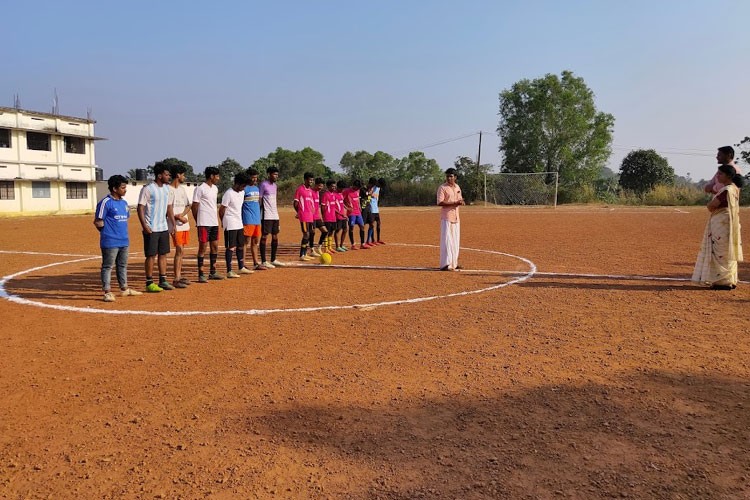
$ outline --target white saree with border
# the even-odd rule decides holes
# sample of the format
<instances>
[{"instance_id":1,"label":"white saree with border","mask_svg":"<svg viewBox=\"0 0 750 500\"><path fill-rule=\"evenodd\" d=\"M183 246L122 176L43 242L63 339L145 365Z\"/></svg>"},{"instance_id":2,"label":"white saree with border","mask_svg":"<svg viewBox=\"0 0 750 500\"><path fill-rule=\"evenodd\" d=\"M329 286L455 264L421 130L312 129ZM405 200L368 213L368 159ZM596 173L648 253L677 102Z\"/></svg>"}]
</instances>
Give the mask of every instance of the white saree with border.
<instances>
[{"instance_id":1,"label":"white saree with border","mask_svg":"<svg viewBox=\"0 0 750 500\"><path fill-rule=\"evenodd\" d=\"M739 212L739 190L735 185L731 184L726 186L715 195L716 198L720 193L727 191L728 207L718 209L712 212L706 227L692 278L692 281L706 284L721 285L736 285L738 280L737 271L739 262L743 262L743 255L741 243Z\"/></svg>"}]
</instances>

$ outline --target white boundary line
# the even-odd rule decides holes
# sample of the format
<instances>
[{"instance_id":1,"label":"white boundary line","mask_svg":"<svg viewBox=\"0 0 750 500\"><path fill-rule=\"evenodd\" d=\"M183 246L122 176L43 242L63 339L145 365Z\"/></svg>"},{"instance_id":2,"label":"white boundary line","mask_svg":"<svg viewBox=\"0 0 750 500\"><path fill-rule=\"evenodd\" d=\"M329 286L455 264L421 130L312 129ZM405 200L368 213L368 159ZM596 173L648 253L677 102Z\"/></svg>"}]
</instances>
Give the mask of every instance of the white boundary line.
<instances>
[{"instance_id":1,"label":"white boundary line","mask_svg":"<svg viewBox=\"0 0 750 500\"><path fill-rule=\"evenodd\" d=\"M515 279L496 285L479 289L408 299L359 304L292 308L233 310L211 311L154 311L132 310L115 310L69 306L39 302L8 293L5 287L7 282L17 277L36 271L52 267L102 258L95 256L54 263L25 270L0 278L0 297L15 303L68 312L119 315L180 316L240 315L261 315L286 312L308 312L372 308L385 306L425 302L440 299L478 294L502 288L528 280L536 273L536 265L526 258L502 252L480 249L462 248L462 250L479 252L510 257L520 260L529 266L529 272ZM434 245L427 245L391 244L395 246L410 246L439 248ZM437 270L434 268L403 268L414 270Z\"/></svg>"}]
</instances>

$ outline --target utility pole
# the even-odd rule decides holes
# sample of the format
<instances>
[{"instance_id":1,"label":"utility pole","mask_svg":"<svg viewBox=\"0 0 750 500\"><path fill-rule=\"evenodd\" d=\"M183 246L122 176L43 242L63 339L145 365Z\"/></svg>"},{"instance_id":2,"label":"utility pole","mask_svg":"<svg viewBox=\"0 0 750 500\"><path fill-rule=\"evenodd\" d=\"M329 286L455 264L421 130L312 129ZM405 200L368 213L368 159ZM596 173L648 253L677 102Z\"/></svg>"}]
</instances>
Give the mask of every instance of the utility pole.
<instances>
[{"instance_id":1,"label":"utility pole","mask_svg":"<svg viewBox=\"0 0 750 500\"><path fill-rule=\"evenodd\" d=\"M476 196L478 200L481 188L481 180L480 176L481 170L480 166L481 156L482 131L479 131L479 138L477 158L476 177Z\"/></svg>"}]
</instances>

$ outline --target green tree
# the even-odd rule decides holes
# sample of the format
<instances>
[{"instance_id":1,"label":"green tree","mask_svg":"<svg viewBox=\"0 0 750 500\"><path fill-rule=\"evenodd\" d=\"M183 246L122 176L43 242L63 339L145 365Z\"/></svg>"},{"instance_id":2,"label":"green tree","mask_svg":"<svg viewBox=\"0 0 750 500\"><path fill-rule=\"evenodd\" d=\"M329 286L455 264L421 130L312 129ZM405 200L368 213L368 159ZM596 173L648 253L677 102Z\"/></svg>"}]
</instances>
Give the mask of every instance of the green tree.
<instances>
[{"instance_id":1,"label":"green tree","mask_svg":"<svg viewBox=\"0 0 750 500\"><path fill-rule=\"evenodd\" d=\"M414 151L397 162L394 174L394 180L413 183L424 182L439 182L442 178L443 174L437 162L433 159L427 158L423 152L418 151Z\"/></svg>"},{"instance_id":2,"label":"green tree","mask_svg":"<svg viewBox=\"0 0 750 500\"><path fill-rule=\"evenodd\" d=\"M346 176L352 179L368 180L370 177L392 179L396 173L398 161L389 154L382 151L378 151L373 154L366 151L358 151L354 153L348 152L343 155L339 163Z\"/></svg>"},{"instance_id":3,"label":"green tree","mask_svg":"<svg viewBox=\"0 0 750 500\"><path fill-rule=\"evenodd\" d=\"M472 202L483 199L484 192L477 191L483 189L485 175L489 173L494 166L490 164L482 164L478 170L475 162L470 158L462 155L455 160L454 165L458 174L457 182L461 187L464 198L467 202Z\"/></svg>"},{"instance_id":4,"label":"green tree","mask_svg":"<svg viewBox=\"0 0 750 500\"><path fill-rule=\"evenodd\" d=\"M304 172L311 172L317 177L321 177L326 178L334 175L333 171L325 165L323 154L309 147L297 151L293 151L278 147L274 152L270 153L265 157L260 158L253 163L252 167L263 173L268 167L273 165L279 168L280 176L283 180L302 179Z\"/></svg>"},{"instance_id":5,"label":"green tree","mask_svg":"<svg viewBox=\"0 0 750 500\"><path fill-rule=\"evenodd\" d=\"M236 160L229 157L217 165L214 166L219 169L220 175L220 182L217 184L220 200L226 190L232 187L234 177L236 174L245 170Z\"/></svg>"},{"instance_id":6,"label":"green tree","mask_svg":"<svg viewBox=\"0 0 750 500\"><path fill-rule=\"evenodd\" d=\"M200 182L204 180L204 176L196 174L192 166L187 162L173 157L162 159L159 163L166 164L167 168L172 168L174 166L183 166L186 170L186 182ZM149 172L153 172L153 166L148 166Z\"/></svg>"},{"instance_id":7,"label":"green tree","mask_svg":"<svg viewBox=\"0 0 750 500\"><path fill-rule=\"evenodd\" d=\"M735 145L739 149L737 157L737 160L744 162L745 166L750 166L750 137L747 136ZM746 177L750 178L750 172L746 173Z\"/></svg>"},{"instance_id":8,"label":"green tree","mask_svg":"<svg viewBox=\"0 0 750 500\"><path fill-rule=\"evenodd\" d=\"M622 188L634 191L639 194L643 194L658 184L673 185L675 177L674 169L669 164L666 158L662 157L654 149L648 150L635 150L630 152L623 160L620 169L620 176L619 183Z\"/></svg>"},{"instance_id":9,"label":"green tree","mask_svg":"<svg viewBox=\"0 0 750 500\"><path fill-rule=\"evenodd\" d=\"M552 74L533 80L523 79L500 93L499 113L501 117L497 131L501 139L500 150L503 154L502 170L508 172L528 172L555 171L559 173L560 183L568 185L578 185L590 183L595 180L611 154L611 148L614 116L596 110L593 93L581 78L568 71L563 71L561 77Z\"/></svg>"}]
</instances>

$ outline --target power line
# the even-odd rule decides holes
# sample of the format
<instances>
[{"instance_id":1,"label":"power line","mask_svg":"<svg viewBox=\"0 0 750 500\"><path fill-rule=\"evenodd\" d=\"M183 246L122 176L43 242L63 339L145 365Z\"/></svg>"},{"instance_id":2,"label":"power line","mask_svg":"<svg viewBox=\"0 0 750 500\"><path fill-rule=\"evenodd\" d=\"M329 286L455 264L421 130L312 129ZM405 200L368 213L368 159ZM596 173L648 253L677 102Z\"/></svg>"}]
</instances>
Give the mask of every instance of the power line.
<instances>
[{"instance_id":1,"label":"power line","mask_svg":"<svg viewBox=\"0 0 750 500\"><path fill-rule=\"evenodd\" d=\"M477 135L481 132L473 132L468 134L448 139L441 140L436 142L425 145L415 147L411 148L406 148L392 152L393 155L397 155L408 152L425 149L465 139Z\"/></svg>"}]
</instances>

